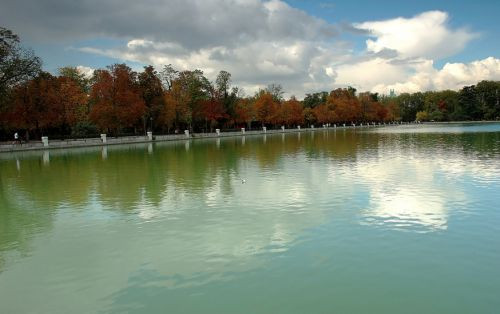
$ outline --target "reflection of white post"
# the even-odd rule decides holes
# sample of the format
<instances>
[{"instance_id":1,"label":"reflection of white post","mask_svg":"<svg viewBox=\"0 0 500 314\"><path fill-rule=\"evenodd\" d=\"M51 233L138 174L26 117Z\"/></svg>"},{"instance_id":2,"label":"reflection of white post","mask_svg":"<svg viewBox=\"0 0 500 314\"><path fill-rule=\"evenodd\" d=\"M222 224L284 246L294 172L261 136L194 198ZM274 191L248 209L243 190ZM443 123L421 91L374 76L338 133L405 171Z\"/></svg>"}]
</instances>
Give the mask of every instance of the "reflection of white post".
<instances>
[{"instance_id":1,"label":"reflection of white post","mask_svg":"<svg viewBox=\"0 0 500 314\"><path fill-rule=\"evenodd\" d=\"M189 151L190 145L190 141L186 141L185 144L185 150L188 151Z\"/></svg>"},{"instance_id":2,"label":"reflection of white post","mask_svg":"<svg viewBox=\"0 0 500 314\"><path fill-rule=\"evenodd\" d=\"M102 134L100 135L102 143L104 143L104 145L107 141L107 135L106 134Z\"/></svg>"},{"instance_id":3,"label":"reflection of white post","mask_svg":"<svg viewBox=\"0 0 500 314\"><path fill-rule=\"evenodd\" d=\"M154 144L150 143L148 145L148 154L152 154L153 152L153 145Z\"/></svg>"},{"instance_id":4,"label":"reflection of white post","mask_svg":"<svg viewBox=\"0 0 500 314\"><path fill-rule=\"evenodd\" d=\"M43 145L44 147L48 147L49 145L48 137L46 136L45 136L41 138L42 140Z\"/></svg>"},{"instance_id":5,"label":"reflection of white post","mask_svg":"<svg viewBox=\"0 0 500 314\"><path fill-rule=\"evenodd\" d=\"M245 134L245 128L241 128L241 133L244 134Z\"/></svg>"},{"instance_id":6,"label":"reflection of white post","mask_svg":"<svg viewBox=\"0 0 500 314\"><path fill-rule=\"evenodd\" d=\"M105 160L107 159L108 155L107 146L103 146L105 147L102 147L102 159Z\"/></svg>"},{"instance_id":7,"label":"reflection of white post","mask_svg":"<svg viewBox=\"0 0 500 314\"><path fill-rule=\"evenodd\" d=\"M216 131L217 136L220 136L220 129L216 129L215 131Z\"/></svg>"},{"instance_id":8,"label":"reflection of white post","mask_svg":"<svg viewBox=\"0 0 500 314\"><path fill-rule=\"evenodd\" d=\"M286 131L285 130L285 126L281 126L282 132Z\"/></svg>"},{"instance_id":9,"label":"reflection of white post","mask_svg":"<svg viewBox=\"0 0 500 314\"><path fill-rule=\"evenodd\" d=\"M264 135L263 138L263 143L265 144L267 141L267 135Z\"/></svg>"},{"instance_id":10,"label":"reflection of white post","mask_svg":"<svg viewBox=\"0 0 500 314\"><path fill-rule=\"evenodd\" d=\"M283 132L282 134L282 141L283 143L285 139L285 135Z\"/></svg>"},{"instance_id":11,"label":"reflection of white post","mask_svg":"<svg viewBox=\"0 0 500 314\"><path fill-rule=\"evenodd\" d=\"M263 126L262 128L264 133L268 132L267 131L267 127Z\"/></svg>"},{"instance_id":12,"label":"reflection of white post","mask_svg":"<svg viewBox=\"0 0 500 314\"><path fill-rule=\"evenodd\" d=\"M43 162L43 164L47 165L48 163L49 165L50 159L49 151L47 150L46 149L43 153L43 158L42 156Z\"/></svg>"},{"instance_id":13,"label":"reflection of white post","mask_svg":"<svg viewBox=\"0 0 500 314\"><path fill-rule=\"evenodd\" d=\"M17 171L20 171L21 167L20 169L20 163L19 159L16 159L16 167Z\"/></svg>"},{"instance_id":14,"label":"reflection of white post","mask_svg":"<svg viewBox=\"0 0 500 314\"><path fill-rule=\"evenodd\" d=\"M220 138L217 138L216 141L216 147L219 148L220 148Z\"/></svg>"},{"instance_id":15,"label":"reflection of white post","mask_svg":"<svg viewBox=\"0 0 500 314\"><path fill-rule=\"evenodd\" d=\"M153 136L151 131L148 131L147 134L148 140L151 141L153 140Z\"/></svg>"},{"instance_id":16,"label":"reflection of white post","mask_svg":"<svg viewBox=\"0 0 500 314\"><path fill-rule=\"evenodd\" d=\"M242 146L246 145L245 144L245 140L246 140L245 136L242 136L242 140L241 143L242 141Z\"/></svg>"}]
</instances>

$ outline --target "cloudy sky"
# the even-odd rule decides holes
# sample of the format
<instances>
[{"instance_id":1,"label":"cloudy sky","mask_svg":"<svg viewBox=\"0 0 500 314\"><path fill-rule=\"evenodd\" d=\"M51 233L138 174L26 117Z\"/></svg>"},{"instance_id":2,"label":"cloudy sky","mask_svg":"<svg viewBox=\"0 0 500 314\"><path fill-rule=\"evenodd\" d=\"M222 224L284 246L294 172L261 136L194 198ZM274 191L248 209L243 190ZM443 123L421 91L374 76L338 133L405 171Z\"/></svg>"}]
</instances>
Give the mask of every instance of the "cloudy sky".
<instances>
[{"instance_id":1,"label":"cloudy sky","mask_svg":"<svg viewBox=\"0 0 500 314\"><path fill-rule=\"evenodd\" d=\"M45 70L56 73L59 67L69 65L89 70L124 61L137 71L149 63L159 68L170 63L179 70L200 68L212 80L220 70L230 71L234 85L242 86L248 95L272 83L282 84L288 95L295 95L302 98L305 93L349 86L387 94L391 88L399 92L409 92L439 89L456 89L483 79L500 79L500 26L497 16L500 11L500 1L428 1L366 1L233 0L3 0L0 4L0 25L18 33L26 46L32 47L43 60Z\"/></svg>"}]
</instances>

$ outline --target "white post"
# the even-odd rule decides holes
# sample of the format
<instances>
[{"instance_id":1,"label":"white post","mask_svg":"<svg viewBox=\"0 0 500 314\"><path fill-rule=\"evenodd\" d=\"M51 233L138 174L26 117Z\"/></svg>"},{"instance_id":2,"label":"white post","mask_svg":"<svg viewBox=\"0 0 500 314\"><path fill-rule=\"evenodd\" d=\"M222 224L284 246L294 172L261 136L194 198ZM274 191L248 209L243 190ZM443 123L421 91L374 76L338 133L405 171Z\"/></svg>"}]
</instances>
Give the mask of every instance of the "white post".
<instances>
[{"instance_id":1,"label":"white post","mask_svg":"<svg viewBox=\"0 0 500 314\"><path fill-rule=\"evenodd\" d=\"M184 132L186 137L189 138L190 137L189 130L185 130Z\"/></svg>"},{"instance_id":2,"label":"white post","mask_svg":"<svg viewBox=\"0 0 500 314\"><path fill-rule=\"evenodd\" d=\"M45 136L41 138L42 140L43 145L44 147L48 147L49 145L48 137L46 136Z\"/></svg>"},{"instance_id":3,"label":"white post","mask_svg":"<svg viewBox=\"0 0 500 314\"><path fill-rule=\"evenodd\" d=\"M301 130L301 126L299 124L297 127L299 131Z\"/></svg>"},{"instance_id":4,"label":"white post","mask_svg":"<svg viewBox=\"0 0 500 314\"><path fill-rule=\"evenodd\" d=\"M314 129L316 127L313 125L311 125L311 129Z\"/></svg>"},{"instance_id":5,"label":"white post","mask_svg":"<svg viewBox=\"0 0 500 314\"><path fill-rule=\"evenodd\" d=\"M343 125L344 129L345 127L345 122Z\"/></svg>"},{"instance_id":6,"label":"white post","mask_svg":"<svg viewBox=\"0 0 500 314\"><path fill-rule=\"evenodd\" d=\"M241 128L241 133L244 134L245 134L245 128Z\"/></svg>"},{"instance_id":7,"label":"white post","mask_svg":"<svg viewBox=\"0 0 500 314\"><path fill-rule=\"evenodd\" d=\"M282 132L284 132L285 128L285 126L281 126Z\"/></svg>"},{"instance_id":8,"label":"white post","mask_svg":"<svg viewBox=\"0 0 500 314\"><path fill-rule=\"evenodd\" d=\"M148 140L151 141L153 140L153 136L151 131L148 131L147 134Z\"/></svg>"},{"instance_id":9,"label":"white post","mask_svg":"<svg viewBox=\"0 0 500 314\"><path fill-rule=\"evenodd\" d=\"M106 134L102 134L100 135L102 142L103 143L105 144L107 141L107 135Z\"/></svg>"},{"instance_id":10,"label":"white post","mask_svg":"<svg viewBox=\"0 0 500 314\"><path fill-rule=\"evenodd\" d=\"M216 131L217 136L220 136L220 129L216 129L215 131Z\"/></svg>"}]
</instances>

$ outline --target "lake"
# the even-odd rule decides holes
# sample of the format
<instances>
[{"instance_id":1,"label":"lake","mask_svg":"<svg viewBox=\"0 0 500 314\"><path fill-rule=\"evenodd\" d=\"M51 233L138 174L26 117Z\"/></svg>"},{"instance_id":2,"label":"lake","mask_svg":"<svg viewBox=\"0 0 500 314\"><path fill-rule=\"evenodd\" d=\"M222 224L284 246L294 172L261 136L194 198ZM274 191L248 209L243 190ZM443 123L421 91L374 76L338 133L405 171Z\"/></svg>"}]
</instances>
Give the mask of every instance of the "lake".
<instances>
[{"instance_id":1,"label":"lake","mask_svg":"<svg viewBox=\"0 0 500 314\"><path fill-rule=\"evenodd\" d=\"M0 313L430 313L498 313L500 309L500 123L476 124L424 124L349 130L335 130L145 144L0 154Z\"/></svg>"}]
</instances>

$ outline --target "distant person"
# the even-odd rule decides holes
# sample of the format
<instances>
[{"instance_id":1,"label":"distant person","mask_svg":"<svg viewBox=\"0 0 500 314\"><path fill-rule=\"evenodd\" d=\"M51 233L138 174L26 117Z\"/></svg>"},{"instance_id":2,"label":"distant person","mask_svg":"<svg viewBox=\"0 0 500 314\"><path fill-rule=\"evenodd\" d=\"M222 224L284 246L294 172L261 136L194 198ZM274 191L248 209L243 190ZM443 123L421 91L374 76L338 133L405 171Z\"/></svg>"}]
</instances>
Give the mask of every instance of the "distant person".
<instances>
[{"instance_id":1,"label":"distant person","mask_svg":"<svg viewBox=\"0 0 500 314\"><path fill-rule=\"evenodd\" d=\"M20 144L21 142L19 136L19 135L16 131L14 135L14 141L15 139L14 143L16 143Z\"/></svg>"}]
</instances>

